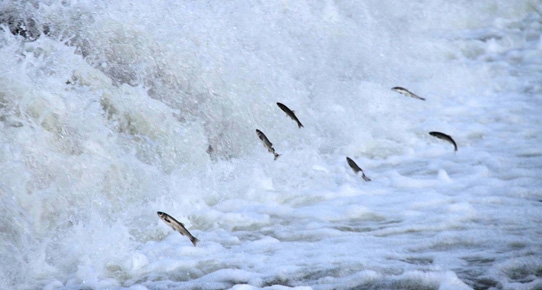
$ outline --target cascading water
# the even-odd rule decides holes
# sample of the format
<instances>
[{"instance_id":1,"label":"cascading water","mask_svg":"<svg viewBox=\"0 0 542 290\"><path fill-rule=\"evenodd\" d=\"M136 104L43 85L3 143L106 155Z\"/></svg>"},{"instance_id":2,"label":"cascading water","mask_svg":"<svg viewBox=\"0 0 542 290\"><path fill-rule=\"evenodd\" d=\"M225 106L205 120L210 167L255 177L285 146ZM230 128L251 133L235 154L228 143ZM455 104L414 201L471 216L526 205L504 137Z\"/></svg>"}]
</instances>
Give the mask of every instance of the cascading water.
<instances>
[{"instance_id":1,"label":"cascading water","mask_svg":"<svg viewBox=\"0 0 542 290\"><path fill-rule=\"evenodd\" d=\"M542 189L541 109L542 103L542 4L538 1L395 1L290 1L272 2L152 1L148 3L128 1L7 1L0 6L0 289L526 289L542 288ZM157 218L156 211L163 211L180 220L200 241L196 247ZM281 156L275 162L254 131L263 131ZM457 153L451 144L428 135L430 131L445 132L458 143ZM301 129L275 103L287 104L305 126ZM353 159L371 180L367 182L351 170L344 157ZM427 100L408 98L390 89L400 85Z\"/></svg>"}]
</instances>

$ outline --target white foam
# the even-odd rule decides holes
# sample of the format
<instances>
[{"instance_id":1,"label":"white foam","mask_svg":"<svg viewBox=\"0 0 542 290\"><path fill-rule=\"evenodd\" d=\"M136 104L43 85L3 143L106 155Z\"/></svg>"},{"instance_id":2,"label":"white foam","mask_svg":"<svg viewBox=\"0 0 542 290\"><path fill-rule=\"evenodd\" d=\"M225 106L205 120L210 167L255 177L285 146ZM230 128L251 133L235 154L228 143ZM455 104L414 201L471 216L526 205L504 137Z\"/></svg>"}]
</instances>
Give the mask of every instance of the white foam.
<instances>
[{"instance_id":1,"label":"white foam","mask_svg":"<svg viewBox=\"0 0 542 290\"><path fill-rule=\"evenodd\" d=\"M424 288L457 289L502 287L527 288L540 285L539 262L532 259L542 250L540 231L541 164L540 93L541 46L539 4L522 2L412 1L399 6L380 1L356 2L196 3L161 1L151 3L85 1L53 1L33 5L16 2L2 4L2 14L26 21L32 18L44 34L33 42L11 34L3 15L0 36L0 210L0 289L35 288L151 289L166 288L249 289ZM165 211L180 221L201 241L196 246L159 220L155 211ZM281 157L275 160L253 132L257 128L264 131ZM280 101L294 110L305 127L301 129L275 105ZM368 182L352 172L344 157L353 158L372 181ZM458 144L458 152L447 142L428 135L431 130L450 134ZM400 85L427 99L406 98L390 89Z\"/></svg>"}]
</instances>

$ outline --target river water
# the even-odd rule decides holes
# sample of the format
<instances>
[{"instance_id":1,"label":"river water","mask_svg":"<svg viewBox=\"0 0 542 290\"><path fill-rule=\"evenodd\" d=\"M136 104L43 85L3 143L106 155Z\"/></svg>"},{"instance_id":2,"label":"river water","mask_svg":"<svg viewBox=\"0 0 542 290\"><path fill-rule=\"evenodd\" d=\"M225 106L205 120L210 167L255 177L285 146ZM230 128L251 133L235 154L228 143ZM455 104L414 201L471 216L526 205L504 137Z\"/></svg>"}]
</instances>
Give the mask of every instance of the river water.
<instances>
[{"instance_id":1,"label":"river water","mask_svg":"<svg viewBox=\"0 0 542 290\"><path fill-rule=\"evenodd\" d=\"M49 0L45 1L3 1L0 10L0 289L542 289L542 1L373 1L148 1ZM196 246L157 218L157 210L171 214L201 241ZM280 156L275 162L254 131L262 130ZM301 129L275 103L287 104L305 126ZM372 181L366 182L347 165L346 157L352 158ZM412 99L390 89L399 85L427 100ZM450 143L427 134L432 131L444 132L455 140L458 150Z\"/></svg>"}]
</instances>

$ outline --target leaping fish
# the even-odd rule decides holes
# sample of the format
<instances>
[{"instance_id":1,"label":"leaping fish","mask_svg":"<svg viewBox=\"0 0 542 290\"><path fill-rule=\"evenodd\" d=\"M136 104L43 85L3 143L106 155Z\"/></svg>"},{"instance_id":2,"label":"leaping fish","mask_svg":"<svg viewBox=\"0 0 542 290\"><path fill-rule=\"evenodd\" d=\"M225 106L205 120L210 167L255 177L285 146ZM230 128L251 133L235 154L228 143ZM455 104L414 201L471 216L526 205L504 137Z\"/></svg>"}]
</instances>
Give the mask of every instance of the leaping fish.
<instances>
[{"instance_id":1,"label":"leaping fish","mask_svg":"<svg viewBox=\"0 0 542 290\"><path fill-rule=\"evenodd\" d=\"M425 98L420 97L417 95L411 92L404 88L400 87L393 87L392 90L404 95L410 97L422 100L426 101L425 100Z\"/></svg>"},{"instance_id":2,"label":"leaping fish","mask_svg":"<svg viewBox=\"0 0 542 290\"><path fill-rule=\"evenodd\" d=\"M429 132L430 135L435 137L449 142L452 144L453 144L455 151L457 151L457 147L456 143L452 138L452 137L446 134L439 132L438 132L432 131L434 132Z\"/></svg>"},{"instance_id":3,"label":"leaping fish","mask_svg":"<svg viewBox=\"0 0 542 290\"><path fill-rule=\"evenodd\" d=\"M298 124L298 128L304 127L300 121L298 119L295 114L295 111L292 110L283 104L279 102L277 102L278 107L283 111L293 120Z\"/></svg>"},{"instance_id":4,"label":"leaping fish","mask_svg":"<svg viewBox=\"0 0 542 290\"><path fill-rule=\"evenodd\" d=\"M178 221L174 218L166 213L158 211L157 213L160 218L162 220L176 231L177 231L182 235L187 236L193 244L195 247L199 240L192 235L185 227L182 223Z\"/></svg>"},{"instance_id":5,"label":"leaping fish","mask_svg":"<svg viewBox=\"0 0 542 290\"><path fill-rule=\"evenodd\" d=\"M371 181L371 179L366 176L363 171L351 158L347 157L346 158L348 164L352 169L355 173L356 175L358 172L362 172L362 178L366 181Z\"/></svg>"},{"instance_id":6,"label":"leaping fish","mask_svg":"<svg viewBox=\"0 0 542 290\"><path fill-rule=\"evenodd\" d=\"M266 147L268 151L274 155L274 160L275 160L281 155L276 153L272 143L271 143L265 135L264 133L257 129L256 128L256 132L259 138L262 142L265 147Z\"/></svg>"}]
</instances>

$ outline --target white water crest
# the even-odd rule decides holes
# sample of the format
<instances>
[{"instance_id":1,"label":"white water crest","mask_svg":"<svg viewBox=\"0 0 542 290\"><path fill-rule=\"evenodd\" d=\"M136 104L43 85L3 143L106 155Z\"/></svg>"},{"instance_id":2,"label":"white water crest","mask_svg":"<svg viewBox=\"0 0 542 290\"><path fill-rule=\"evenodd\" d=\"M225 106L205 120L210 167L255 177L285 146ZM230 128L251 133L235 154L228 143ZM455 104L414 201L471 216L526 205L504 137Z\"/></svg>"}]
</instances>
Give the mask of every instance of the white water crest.
<instances>
[{"instance_id":1,"label":"white water crest","mask_svg":"<svg viewBox=\"0 0 542 290\"><path fill-rule=\"evenodd\" d=\"M0 289L542 289L542 3L538 1L441 1L186 1L14 0L0 2ZM164 211L183 223L200 242L196 246L161 221L155 212ZM257 137L256 128L265 133L280 156L276 161ZM275 103L287 104L305 126L300 129ZM367 182L349 168L345 157L351 157L372 181ZM432 130L451 135L459 147L456 153L452 144L427 134ZM400 85L427 100L411 99L390 89Z\"/></svg>"}]
</instances>

